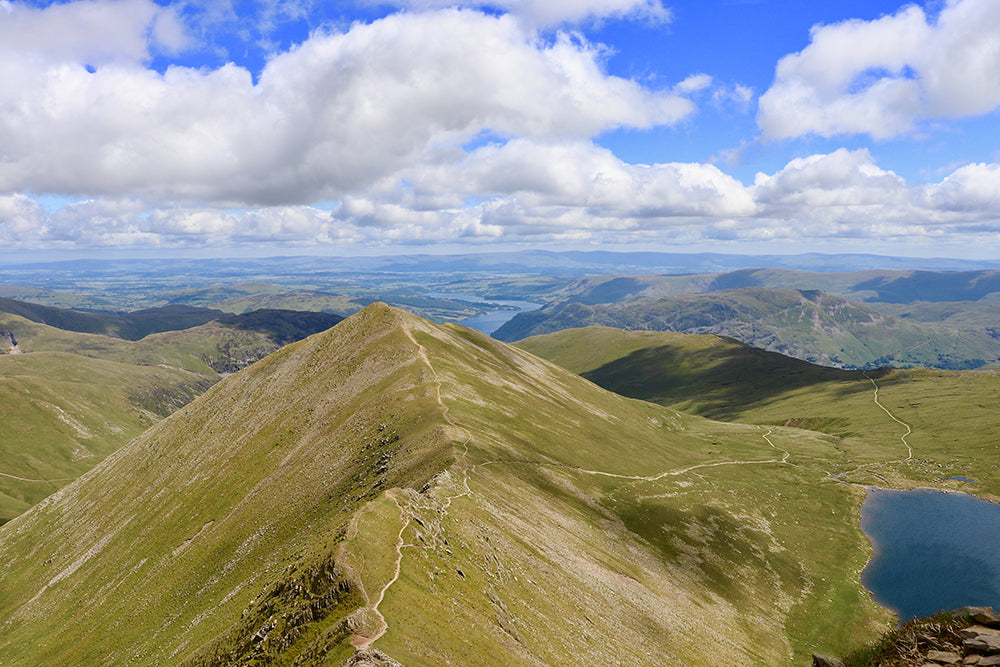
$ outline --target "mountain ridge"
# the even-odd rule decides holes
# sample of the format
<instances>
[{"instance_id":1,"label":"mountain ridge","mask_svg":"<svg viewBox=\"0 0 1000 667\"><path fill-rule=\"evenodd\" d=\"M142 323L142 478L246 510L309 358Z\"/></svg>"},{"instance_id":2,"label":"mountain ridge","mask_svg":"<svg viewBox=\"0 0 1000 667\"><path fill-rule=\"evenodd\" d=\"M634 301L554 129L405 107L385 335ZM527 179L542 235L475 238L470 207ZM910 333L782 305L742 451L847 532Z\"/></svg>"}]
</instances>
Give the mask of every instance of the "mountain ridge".
<instances>
[{"instance_id":1,"label":"mountain ridge","mask_svg":"<svg viewBox=\"0 0 1000 667\"><path fill-rule=\"evenodd\" d=\"M867 556L864 536L848 518L863 494L786 465L795 448L828 448L822 437L788 429L717 423L612 394L556 366L459 325L440 326L376 303L327 331L284 348L225 380L108 458L105 463L0 529L0 648L13 664L136 662L140 664L338 664L376 649L405 664L491 664L499 654L510 664L562 664L584 656L598 665L623 660L645 665L684 658L691 664L716 664L714 641L727 642L731 664L790 664L818 645L840 650L853 635L871 633L882 615L863 595L855 571ZM808 533L780 511L818 503L838 511L815 517L810 526L838 537L804 559L798 552ZM782 480L807 473L808 489ZM742 471L774 468L767 477Z\"/></svg>"}]
</instances>

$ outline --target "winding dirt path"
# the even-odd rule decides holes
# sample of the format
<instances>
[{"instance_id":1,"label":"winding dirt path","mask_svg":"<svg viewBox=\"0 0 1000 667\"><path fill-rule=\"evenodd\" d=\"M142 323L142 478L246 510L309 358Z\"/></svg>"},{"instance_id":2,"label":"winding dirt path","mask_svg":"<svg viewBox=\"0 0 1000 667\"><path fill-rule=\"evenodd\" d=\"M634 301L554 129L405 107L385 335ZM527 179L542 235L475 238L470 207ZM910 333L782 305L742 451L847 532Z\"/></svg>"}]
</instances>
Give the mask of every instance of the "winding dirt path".
<instances>
[{"instance_id":1,"label":"winding dirt path","mask_svg":"<svg viewBox=\"0 0 1000 667\"><path fill-rule=\"evenodd\" d=\"M52 483L68 481L73 481L77 478L42 479L34 479L26 478L10 474L0 472L0 476L26 482L37 483Z\"/></svg>"},{"instance_id":2,"label":"winding dirt path","mask_svg":"<svg viewBox=\"0 0 1000 667\"><path fill-rule=\"evenodd\" d=\"M368 649L371 644L383 636L388 631L388 623L385 617L379 609L389 588L398 580L401 570L401 565L403 556L402 549L405 545L403 535L410 523L411 518L409 514L399 503L395 496L388 493L386 494L398 508L402 522L396 541L396 556L393 575L381 589L374 603L368 602L370 607L379 620L379 629L370 637L356 635L351 642L359 652Z\"/></svg>"},{"instance_id":3,"label":"winding dirt path","mask_svg":"<svg viewBox=\"0 0 1000 667\"><path fill-rule=\"evenodd\" d=\"M910 425L899 419L882 404L878 399L879 387L875 380L864 370L863 375L871 382L874 387L874 403L880 408L894 421L906 428L906 433L899 437L906 448L908 453L906 458L899 461L907 462L911 461L913 456L912 448L909 444L906 439L912 432Z\"/></svg>"},{"instance_id":4,"label":"winding dirt path","mask_svg":"<svg viewBox=\"0 0 1000 667\"><path fill-rule=\"evenodd\" d=\"M410 512L401 504L392 490L387 490L386 495L399 509L402 524L396 538L395 548L396 554L393 575L380 590L373 603L365 590L364 595L369 602L368 606L378 618L380 628L369 637L356 635L349 642L359 651L365 651L376 641L385 635L389 628L388 621L379 609L389 590L399 578L403 559L403 548L414 545L406 543L403 536L412 519ZM436 401L442 411L443 418L446 423L465 434L465 439L461 444L464 448L462 455L464 462L461 468L463 474L462 485L464 490L460 493L446 497L442 510L446 512L455 498L471 495L468 479L470 470L474 470L476 466L468 466L468 445L472 437L471 431L454 423L450 417L449 409L442 400L441 388L442 384L436 370L430 360L425 347L417 341L409 327L403 325L403 332L416 348L418 357L428 368L433 376L436 390ZM357 531L356 519L353 523L355 535Z\"/></svg>"}]
</instances>

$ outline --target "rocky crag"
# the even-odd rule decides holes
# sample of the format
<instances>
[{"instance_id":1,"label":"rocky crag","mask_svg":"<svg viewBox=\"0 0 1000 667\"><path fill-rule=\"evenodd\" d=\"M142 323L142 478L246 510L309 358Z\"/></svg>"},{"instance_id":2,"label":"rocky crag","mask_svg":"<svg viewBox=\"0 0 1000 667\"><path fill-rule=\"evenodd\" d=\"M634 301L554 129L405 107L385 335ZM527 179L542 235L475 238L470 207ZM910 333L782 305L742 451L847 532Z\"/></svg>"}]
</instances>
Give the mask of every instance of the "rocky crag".
<instances>
[{"instance_id":1,"label":"rocky crag","mask_svg":"<svg viewBox=\"0 0 1000 667\"><path fill-rule=\"evenodd\" d=\"M930 667L964 665L973 665L979 667L1000 666L1000 615L990 607L966 607L953 612L945 612L928 618L914 619L889 632L877 643L846 656L843 661L823 655L813 655L813 667Z\"/></svg>"}]
</instances>

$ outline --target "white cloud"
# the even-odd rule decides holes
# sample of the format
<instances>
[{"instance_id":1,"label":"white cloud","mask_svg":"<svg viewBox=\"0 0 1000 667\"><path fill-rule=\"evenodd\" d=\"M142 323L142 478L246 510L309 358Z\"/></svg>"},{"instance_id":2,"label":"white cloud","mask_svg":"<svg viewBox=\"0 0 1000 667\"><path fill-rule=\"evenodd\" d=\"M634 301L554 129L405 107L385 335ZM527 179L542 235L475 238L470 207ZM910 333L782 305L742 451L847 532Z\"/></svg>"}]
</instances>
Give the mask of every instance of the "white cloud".
<instances>
[{"instance_id":1,"label":"white cloud","mask_svg":"<svg viewBox=\"0 0 1000 667\"><path fill-rule=\"evenodd\" d=\"M938 184L926 186L923 190L927 205L937 210L962 214L973 219L1000 217L1000 165L979 163L960 167Z\"/></svg>"},{"instance_id":2,"label":"white cloud","mask_svg":"<svg viewBox=\"0 0 1000 667\"><path fill-rule=\"evenodd\" d=\"M730 108L739 113L748 113L751 109L755 94L754 90L752 87L741 84L718 86L712 93L712 100L715 105L720 108Z\"/></svg>"},{"instance_id":3,"label":"white cloud","mask_svg":"<svg viewBox=\"0 0 1000 667\"><path fill-rule=\"evenodd\" d=\"M765 138L786 138L813 134L826 137L860 132L882 140L912 131L920 121L977 115L995 110L1000 103L1000 44L995 37L1000 31L1000 4L992 0L949 0L933 22L919 6L910 5L891 15L872 21L853 20L813 28L808 47L779 61L773 86L759 99L758 123Z\"/></svg>"},{"instance_id":4,"label":"white cloud","mask_svg":"<svg viewBox=\"0 0 1000 667\"><path fill-rule=\"evenodd\" d=\"M602 72L598 48L566 35L546 43L509 16L491 17L475 11L445 11L417 14L398 14L336 34L316 34L296 49L272 58L255 85L249 72L232 64L209 72L174 66L161 75L136 64L113 62L90 73L80 65L27 62L18 55L0 51L0 140L6 154L0 164L0 192L26 191L99 196L138 196L151 201L215 202L231 205L294 204L330 199L373 184L406 165L454 160L462 143L486 131L500 136L579 140L619 126L642 128L672 124L692 113L694 104L675 93L654 91Z\"/></svg>"},{"instance_id":5,"label":"white cloud","mask_svg":"<svg viewBox=\"0 0 1000 667\"><path fill-rule=\"evenodd\" d=\"M0 241L10 247L30 247L35 244L46 234L45 223L45 212L39 204L28 196L21 194L0 195Z\"/></svg>"},{"instance_id":6,"label":"white cloud","mask_svg":"<svg viewBox=\"0 0 1000 667\"><path fill-rule=\"evenodd\" d=\"M754 196L757 202L770 210L791 209L801 216L816 208L889 206L898 207L909 201L909 189L904 180L893 172L879 169L866 149L854 150L840 149L832 153L793 160L781 170L773 175L758 174L755 181Z\"/></svg>"},{"instance_id":7,"label":"white cloud","mask_svg":"<svg viewBox=\"0 0 1000 667\"><path fill-rule=\"evenodd\" d=\"M78 0L62 4L55 4L43 9L12 2L0 3L0 57L59 63L74 63L96 65L120 61L142 62L150 58L153 51L172 53L181 50L187 43L187 38L178 18L173 10L161 7L150 0Z\"/></svg>"},{"instance_id":8,"label":"white cloud","mask_svg":"<svg viewBox=\"0 0 1000 667\"><path fill-rule=\"evenodd\" d=\"M784 241L815 244L841 239L852 243L935 242L950 237L968 242L994 243L1000 231L1000 165L965 165L935 185L908 185L900 176L877 167L867 150L837 152L796 159L772 175L760 174L753 186L745 187L710 164L631 165L590 144L548 145L523 140L480 148L457 165L442 165L424 172L405 170L406 184L380 187L344 198L329 212L307 206L278 206L242 211L205 207L156 207L135 199L98 199L74 203L50 214L24 194L0 197L0 241L11 247L93 247L126 246L181 247L240 245L324 246L407 244L493 240L521 243L573 241L675 243Z\"/></svg>"},{"instance_id":9,"label":"white cloud","mask_svg":"<svg viewBox=\"0 0 1000 667\"><path fill-rule=\"evenodd\" d=\"M703 73L692 75L686 78L675 86L675 91L680 94L689 94L702 91L712 85L712 76Z\"/></svg>"},{"instance_id":10,"label":"white cloud","mask_svg":"<svg viewBox=\"0 0 1000 667\"><path fill-rule=\"evenodd\" d=\"M426 169L405 169L399 176L414 187L404 193L416 202L456 206L470 196L512 198L528 208L558 207L581 208L601 218L673 218L689 216L714 216L753 215L754 204L748 191L742 184L712 165L685 163L640 165L624 163L612 153L589 142L543 143L519 139L505 144L480 147L461 161Z\"/></svg>"},{"instance_id":11,"label":"white cloud","mask_svg":"<svg viewBox=\"0 0 1000 667\"><path fill-rule=\"evenodd\" d=\"M533 26L548 27L566 23L579 23L585 21L612 18L640 20L656 23L668 23L672 13L658 0L474 0L467 2L456 2L452 0L390 0L389 3L378 3L419 10L460 7L501 9Z\"/></svg>"},{"instance_id":12,"label":"white cloud","mask_svg":"<svg viewBox=\"0 0 1000 667\"><path fill-rule=\"evenodd\" d=\"M759 174L753 186L746 187L714 166L694 163L631 165L589 142L546 144L523 139L501 145L483 146L456 163L405 169L373 188L342 197L330 212L309 206L272 206L249 210L230 210L219 207L159 206L137 199L95 199L72 203L50 214L26 195L0 196L0 242L11 248L95 247L322 246L341 249L354 245L379 246L493 241L528 244L568 242L613 243L792 243L816 248L839 242L871 251L879 244L903 244L941 250L946 241L994 248L1000 235L1000 164L965 165L935 184L908 184L901 176L879 167L867 150L841 150L794 160L773 174Z\"/></svg>"}]
</instances>

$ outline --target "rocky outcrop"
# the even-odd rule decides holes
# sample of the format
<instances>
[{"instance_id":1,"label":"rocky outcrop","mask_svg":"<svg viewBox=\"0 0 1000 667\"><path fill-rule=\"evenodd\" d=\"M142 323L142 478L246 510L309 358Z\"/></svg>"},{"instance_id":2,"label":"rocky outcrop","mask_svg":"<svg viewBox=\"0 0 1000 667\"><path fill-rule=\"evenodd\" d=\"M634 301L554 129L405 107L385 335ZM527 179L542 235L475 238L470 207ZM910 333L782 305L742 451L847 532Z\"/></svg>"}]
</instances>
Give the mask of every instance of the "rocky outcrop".
<instances>
[{"instance_id":1,"label":"rocky outcrop","mask_svg":"<svg viewBox=\"0 0 1000 667\"><path fill-rule=\"evenodd\" d=\"M0 353L7 352L11 352L14 350L18 349L18 343L12 331L8 330L0 330Z\"/></svg>"},{"instance_id":2,"label":"rocky outcrop","mask_svg":"<svg viewBox=\"0 0 1000 667\"><path fill-rule=\"evenodd\" d=\"M853 667L860 664L869 667L933 667L949 665L973 665L979 667L1000 667L1000 615L990 607L966 607L955 611L939 614L932 617L912 620L888 633L878 645L845 657L843 662L821 655L813 655L813 667Z\"/></svg>"}]
</instances>

